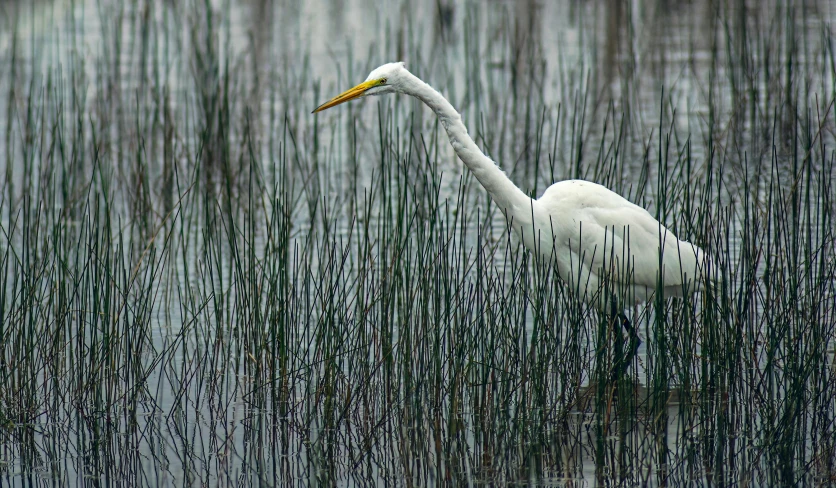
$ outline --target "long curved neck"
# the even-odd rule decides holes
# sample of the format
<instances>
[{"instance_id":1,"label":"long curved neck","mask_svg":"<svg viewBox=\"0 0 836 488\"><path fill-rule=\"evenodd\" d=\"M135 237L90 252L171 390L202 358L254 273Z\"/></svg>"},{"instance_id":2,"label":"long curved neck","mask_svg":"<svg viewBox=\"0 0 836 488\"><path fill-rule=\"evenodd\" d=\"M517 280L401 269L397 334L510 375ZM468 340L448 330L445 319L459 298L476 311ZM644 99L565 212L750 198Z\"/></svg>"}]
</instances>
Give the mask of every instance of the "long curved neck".
<instances>
[{"instance_id":1,"label":"long curved neck","mask_svg":"<svg viewBox=\"0 0 836 488\"><path fill-rule=\"evenodd\" d=\"M531 220L532 199L520 190L495 163L482 152L469 135L460 115L455 109L440 93L418 78L410 74L411 82L407 84L405 92L419 99L434 111L448 134L451 145L461 160L473 174L490 195L495 203L503 210L507 217L524 222Z\"/></svg>"}]
</instances>

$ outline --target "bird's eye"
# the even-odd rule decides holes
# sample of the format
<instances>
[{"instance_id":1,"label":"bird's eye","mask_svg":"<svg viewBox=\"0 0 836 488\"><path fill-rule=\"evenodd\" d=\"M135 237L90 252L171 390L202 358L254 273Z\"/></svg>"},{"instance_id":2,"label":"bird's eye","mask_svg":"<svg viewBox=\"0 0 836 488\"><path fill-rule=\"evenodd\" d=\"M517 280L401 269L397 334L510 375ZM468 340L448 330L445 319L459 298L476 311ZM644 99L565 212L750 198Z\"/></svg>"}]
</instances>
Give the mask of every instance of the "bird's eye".
<instances>
[{"instance_id":1,"label":"bird's eye","mask_svg":"<svg viewBox=\"0 0 836 488\"><path fill-rule=\"evenodd\" d=\"M380 85L386 84L387 80L384 78L382 79L381 79L379 83L382 84Z\"/></svg>"}]
</instances>

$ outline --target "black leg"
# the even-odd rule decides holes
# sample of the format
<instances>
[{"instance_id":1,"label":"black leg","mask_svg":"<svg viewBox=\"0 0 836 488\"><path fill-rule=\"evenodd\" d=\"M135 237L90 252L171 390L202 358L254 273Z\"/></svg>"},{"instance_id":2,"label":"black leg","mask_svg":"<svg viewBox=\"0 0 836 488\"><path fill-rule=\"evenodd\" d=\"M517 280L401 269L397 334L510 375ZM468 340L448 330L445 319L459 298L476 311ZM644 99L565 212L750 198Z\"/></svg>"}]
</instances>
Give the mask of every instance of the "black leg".
<instances>
[{"instance_id":1,"label":"black leg","mask_svg":"<svg viewBox=\"0 0 836 488\"><path fill-rule=\"evenodd\" d=\"M625 314L618 310L615 298L612 298L612 309L613 324L616 329L618 337L615 342L615 346L613 366L611 373L610 381L614 382L626 372L636 355L641 342L634 328ZM625 356L624 352L624 342L621 330L621 326L628 333L630 345Z\"/></svg>"},{"instance_id":2,"label":"black leg","mask_svg":"<svg viewBox=\"0 0 836 488\"><path fill-rule=\"evenodd\" d=\"M621 311L617 317L621 320L621 324L630 337L630 353L631 355L629 363L637 353L638 349L642 342L626 315Z\"/></svg>"}]
</instances>

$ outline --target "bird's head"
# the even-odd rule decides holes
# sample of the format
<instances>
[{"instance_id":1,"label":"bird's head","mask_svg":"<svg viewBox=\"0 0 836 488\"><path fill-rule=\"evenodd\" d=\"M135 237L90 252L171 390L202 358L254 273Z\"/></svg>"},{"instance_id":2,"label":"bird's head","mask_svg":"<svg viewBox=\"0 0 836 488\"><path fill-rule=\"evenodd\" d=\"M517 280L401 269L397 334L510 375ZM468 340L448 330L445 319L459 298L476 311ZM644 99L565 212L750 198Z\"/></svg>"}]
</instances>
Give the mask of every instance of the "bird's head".
<instances>
[{"instance_id":1,"label":"bird's head","mask_svg":"<svg viewBox=\"0 0 836 488\"><path fill-rule=\"evenodd\" d=\"M408 71L406 69L403 62L394 62L385 64L373 70L364 82L346 91L317 107L312 113L319 112L348 101L365 96L402 92Z\"/></svg>"}]
</instances>

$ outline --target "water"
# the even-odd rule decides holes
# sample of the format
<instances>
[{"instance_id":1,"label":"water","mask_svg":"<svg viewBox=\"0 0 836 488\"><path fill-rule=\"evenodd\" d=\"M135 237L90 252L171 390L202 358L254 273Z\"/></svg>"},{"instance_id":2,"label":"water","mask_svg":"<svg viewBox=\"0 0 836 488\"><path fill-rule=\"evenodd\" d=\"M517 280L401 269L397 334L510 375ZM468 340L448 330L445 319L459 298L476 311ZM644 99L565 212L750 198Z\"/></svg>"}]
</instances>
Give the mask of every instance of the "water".
<instances>
[{"instance_id":1,"label":"water","mask_svg":"<svg viewBox=\"0 0 836 488\"><path fill-rule=\"evenodd\" d=\"M111 243L123 238L125 275L106 276L125 297L113 301L115 356L107 356L106 325L85 309L65 334L77 356L34 350L35 416L6 415L0 463L10 485L140 480L148 485L249 484L424 484L534 481L544 484L736 482L768 485L789 479L822 480L833 473L833 453L826 450L832 414L807 413L832 391L833 310L799 305L800 323L822 321L827 354L789 348L776 328L751 323L775 318L766 297L785 297L767 285L765 260L745 256L752 219L769 211L773 186L793 191L793 117L825 120L816 140L833 147L830 33L836 1L787 7L737 2L420 2L252 1L178 4L82 2L5 3L0 9L0 65L17 67L0 78L0 115L0 143L4 229L9 229L28 201L52 201L54 210L70 208L105 174L112 174ZM472 135L524 191L538 195L553 181L576 176L600 181L658 215L682 238L705 238L703 215L731 233L712 242L731 262L729 303L746 313L725 314L719 336L688 321L693 315L678 301L664 308L675 328L665 366L653 306L631 313L645 340L632 375L640 385L598 394L595 311L585 310L580 331L558 330L563 318L538 319L537 278L521 278L501 217L478 186L458 162L431 115L409 99L381 98L309 115L320 102L361 81L377 65L398 59L442 92L463 113ZM398 233L395 201L405 194L423 206L447 200L448 231L437 231L428 208ZM822 245L817 263L833 266L827 221L811 218L803 235ZM22 350L5 343L3 405L14 406L13 368ZM395 249L415 257L426 241L440 266L398 264ZM748 327L747 349L736 360L717 344ZM793 354L822 363L818 379L796 379ZM27 144L28 136L49 134L53 118L63 121L64 144ZM722 189L710 195L712 215L686 208L710 190L705 174L721 179ZM832 202L809 179L811 215L832 213ZM86 152L67 167L48 166L53 148ZM91 126L102 124L102 167L93 163ZM757 447L785 435L792 459ZM791 96L779 99L788 53L792 53ZM748 265L758 280L753 306L745 306ZM424 279L451 296L436 302L420 286ZM755 168L773 168L784 178L772 186ZM824 151L818 179L832 178L829 150ZM21 232L11 232L2 249L25 247ZM421 317L409 331L392 326L411 314ZM578 356L560 363L536 359L556 352ZM51 331L49 309L36 321L39 332ZM409 309L410 299L453 311ZM54 220L74 219L83 235L84 210ZM789 239L763 252L788 255ZM792 408L794 377L804 400ZM509 287L533 282L519 298ZM802 418L797 434L780 429ZM805 106L820 93L818 114ZM546 300L563 296L547 284ZM22 337L26 320L9 330ZM812 296L832 299L832 287ZM104 360L89 359L99 345ZM769 216L762 225L787 223ZM748 194L753 210L740 210Z\"/></svg>"}]
</instances>

